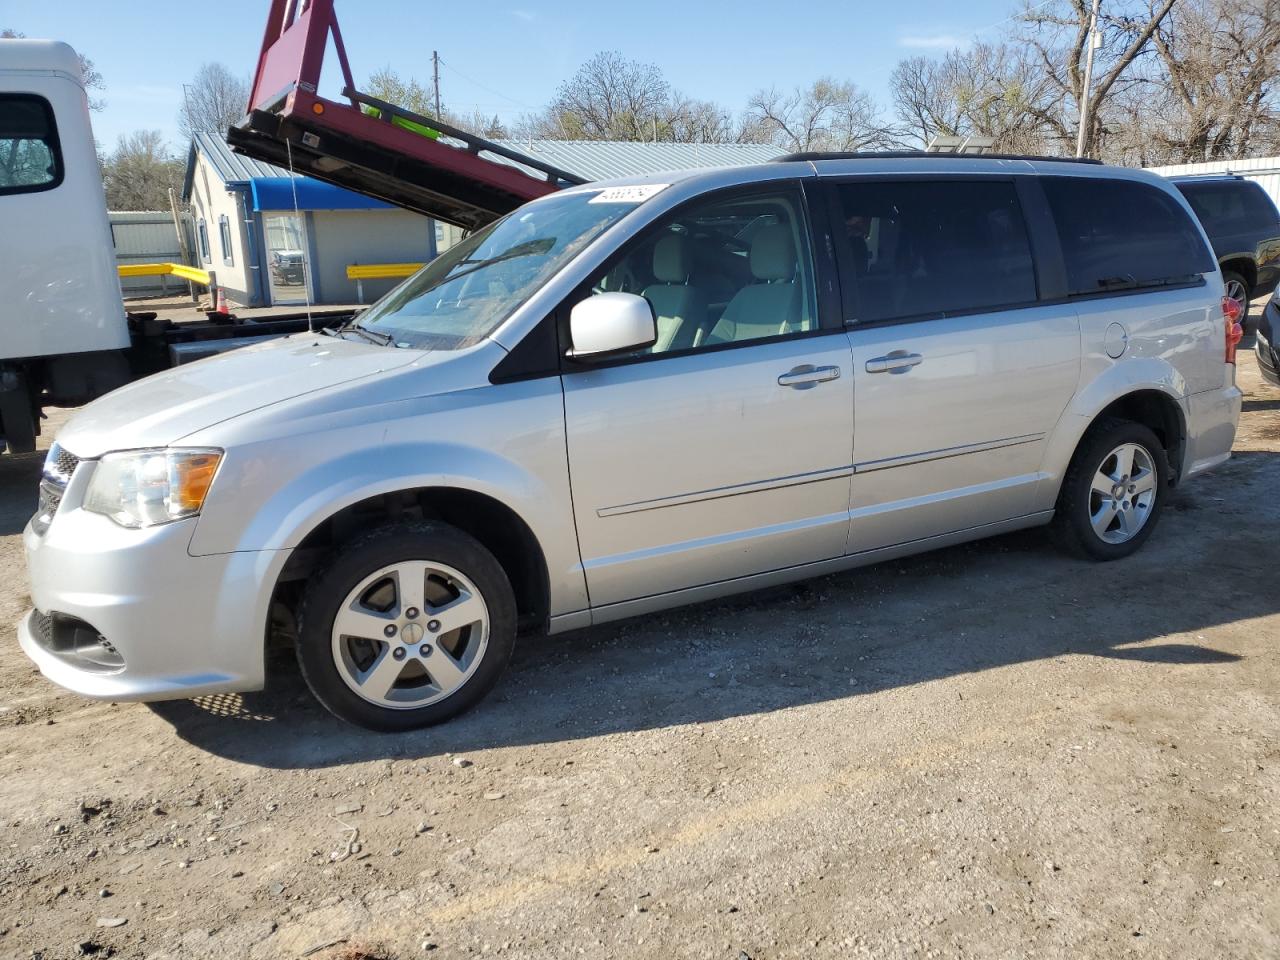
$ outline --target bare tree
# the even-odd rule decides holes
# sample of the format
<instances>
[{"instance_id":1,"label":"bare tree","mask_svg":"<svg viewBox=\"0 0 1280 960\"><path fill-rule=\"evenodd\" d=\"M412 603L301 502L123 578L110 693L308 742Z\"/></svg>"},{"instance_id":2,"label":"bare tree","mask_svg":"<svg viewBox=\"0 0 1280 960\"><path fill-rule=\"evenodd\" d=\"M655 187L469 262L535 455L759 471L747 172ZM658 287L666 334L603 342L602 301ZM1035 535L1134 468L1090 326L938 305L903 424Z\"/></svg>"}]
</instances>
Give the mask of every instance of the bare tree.
<instances>
[{"instance_id":1,"label":"bare tree","mask_svg":"<svg viewBox=\"0 0 1280 960\"><path fill-rule=\"evenodd\" d=\"M1053 87L1042 71L1021 49L1007 44L978 44L966 50L951 50L941 59L917 56L901 61L891 74L890 86L896 112L908 135L922 147L938 136L965 136L973 134L994 138L995 149L1007 153L1045 153L1051 132L1042 118L1052 107L1055 97Z\"/></svg>"},{"instance_id":2,"label":"bare tree","mask_svg":"<svg viewBox=\"0 0 1280 960\"><path fill-rule=\"evenodd\" d=\"M1059 0L1034 6L1024 0L1025 38L1047 78L1057 91L1056 103L1040 117L1062 141L1068 142L1074 138L1084 89L1084 62L1090 40L1091 0ZM1101 46L1095 51L1094 76L1089 92L1089 121L1084 140L1086 156L1095 156L1101 153L1107 110L1112 95L1124 89L1120 84L1137 61L1150 51L1152 37L1173 8L1175 0L1114 0L1106 5L1099 19Z\"/></svg>"},{"instance_id":3,"label":"bare tree","mask_svg":"<svg viewBox=\"0 0 1280 960\"><path fill-rule=\"evenodd\" d=\"M1153 115L1142 125L1150 141L1169 163L1242 158L1258 149L1274 150L1277 140L1278 85L1280 81L1280 5L1274 0L1183 0L1152 37L1163 75L1154 79L1145 99Z\"/></svg>"},{"instance_id":4,"label":"bare tree","mask_svg":"<svg viewBox=\"0 0 1280 960\"><path fill-rule=\"evenodd\" d=\"M105 82L92 60L81 53L77 53L81 69L83 83L86 91L105 91ZM0 39L23 39L27 36L22 32L11 29L2 29L0 33ZM93 111L100 111L105 108L106 102L102 99L94 99L90 94L89 99L89 108Z\"/></svg>"},{"instance_id":5,"label":"bare tree","mask_svg":"<svg viewBox=\"0 0 1280 960\"><path fill-rule=\"evenodd\" d=\"M669 118L672 90L657 66L626 59L617 51L604 51L591 58L567 81L561 85L546 112L544 128L564 139L620 140L641 141L660 138L659 124L665 125Z\"/></svg>"},{"instance_id":6,"label":"bare tree","mask_svg":"<svg viewBox=\"0 0 1280 960\"><path fill-rule=\"evenodd\" d=\"M141 130L129 135L121 137L115 150L104 162L103 173L108 208L112 210L165 210L169 208L168 189L181 186L185 163L171 155L158 130Z\"/></svg>"},{"instance_id":7,"label":"bare tree","mask_svg":"<svg viewBox=\"0 0 1280 960\"><path fill-rule=\"evenodd\" d=\"M206 63L200 67L191 81L183 85L184 97L179 116L179 130L185 139L201 132L224 138L227 129L240 121L246 114L250 92L249 83L231 73L230 69L219 63Z\"/></svg>"},{"instance_id":8,"label":"bare tree","mask_svg":"<svg viewBox=\"0 0 1280 960\"><path fill-rule=\"evenodd\" d=\"M758 91L748 101L746 116L747 128L782 148L794 152L817 150L851 151L883 148L894 145L899 133L884 123L873 98L850 83L822 77L809 86L782 92L774 88Z\"/></svg>"}]
</instances>

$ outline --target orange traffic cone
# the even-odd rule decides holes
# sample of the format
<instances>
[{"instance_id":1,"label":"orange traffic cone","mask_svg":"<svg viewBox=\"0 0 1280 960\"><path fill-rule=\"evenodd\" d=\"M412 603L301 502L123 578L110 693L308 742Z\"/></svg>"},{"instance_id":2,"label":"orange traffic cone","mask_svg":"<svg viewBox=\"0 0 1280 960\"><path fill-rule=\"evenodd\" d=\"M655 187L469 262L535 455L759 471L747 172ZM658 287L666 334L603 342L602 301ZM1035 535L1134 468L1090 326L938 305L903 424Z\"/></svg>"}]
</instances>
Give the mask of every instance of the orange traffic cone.
<instances>
[{"instance_id":1,"label":"orange traffic cone","mask_svg":"<svg viewBox=\"0 0 1280 960\"><path fill-rule=\"evenodd\" d=\"M214 312L223 316L229 316L229 311L227 301L223 290L220 287L217 292L216 303Z\"/></svg>"}]
</instances>

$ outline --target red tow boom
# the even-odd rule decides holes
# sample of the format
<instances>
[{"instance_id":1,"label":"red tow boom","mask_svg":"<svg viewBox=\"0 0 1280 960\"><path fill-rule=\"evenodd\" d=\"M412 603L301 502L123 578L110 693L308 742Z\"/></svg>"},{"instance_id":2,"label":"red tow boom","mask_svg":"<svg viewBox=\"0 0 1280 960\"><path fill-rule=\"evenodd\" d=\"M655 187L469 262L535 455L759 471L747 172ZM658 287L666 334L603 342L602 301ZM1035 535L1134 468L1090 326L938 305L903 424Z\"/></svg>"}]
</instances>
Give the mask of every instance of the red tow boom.
<instances>
[{"instance_id":1,"label":"red tow boom","mask_svg":"<svg viewBox=\"0 0 1280 960\"><path fill-rule=\"evenodd\" d=\"M465 228L480 227L531 200L584 179L516 151L356 91L332 0L273 0L253 83L247 117L227 133L228 142L236 151ZM331 36L342 74L344 103L317 95L326 46Z\"/></svg>"}]
</instances>

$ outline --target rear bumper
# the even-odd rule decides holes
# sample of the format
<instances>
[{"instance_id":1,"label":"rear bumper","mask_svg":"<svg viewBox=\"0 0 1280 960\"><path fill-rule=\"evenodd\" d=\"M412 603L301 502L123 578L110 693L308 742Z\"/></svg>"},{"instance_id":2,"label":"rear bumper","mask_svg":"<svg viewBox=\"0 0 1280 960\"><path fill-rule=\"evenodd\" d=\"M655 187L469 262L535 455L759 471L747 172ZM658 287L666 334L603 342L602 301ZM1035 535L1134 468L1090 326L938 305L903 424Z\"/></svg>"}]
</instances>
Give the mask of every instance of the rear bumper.
<instances>
[{"instance_id":1,"label":"rear bumper","mask_svg":"<svg viewBox=\"0 0 1280 960\"><path fill-rule=\"evenodd\" d=\"M1183 479L1189 478L1212 468L1226 461L1230 455L1241 413L1242 393L1234 384L1228 387L1192 395L1187 398L1188 451Z\"/></svg>"}]
</instances>

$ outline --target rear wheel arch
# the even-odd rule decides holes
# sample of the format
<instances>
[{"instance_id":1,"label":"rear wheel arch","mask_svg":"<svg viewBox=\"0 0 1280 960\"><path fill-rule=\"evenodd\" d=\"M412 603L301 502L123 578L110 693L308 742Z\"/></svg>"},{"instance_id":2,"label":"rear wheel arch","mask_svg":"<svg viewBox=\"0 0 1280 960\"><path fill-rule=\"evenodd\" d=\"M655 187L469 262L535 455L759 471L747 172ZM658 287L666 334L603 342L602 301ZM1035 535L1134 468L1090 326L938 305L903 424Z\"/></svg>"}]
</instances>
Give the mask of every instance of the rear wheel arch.
<instances>
[{"instance_id":1,"label":"rear wheel arch","mask_svg":"<svg viewBox=\"0 0 1280 960\"><path fill-rule=\"evenodd\" d=\"M298 543L276 582L272 609L295 611L303 582L308 575L322 566L334 551L371 529L391 523L430 520L442 522L466 532L493 554L503 568L514 590L521 629L543 631L548 621L550 596L548 568L542 547L529 525L512 507L489 495L461 487L434 486L410 488L374 495L344 506L315 524Z\"/></svg>"},{"instance_id":2,"label":"rear wheel arch","mask_svg":"<svg viewBox=\"0 0 1280 960\"><path fill-rule=\"evenodd\" d=\"M1246 282L1251 291L1257 286L1257 266L1251 258L1231 258L1221 261L1220 266L1222 273L1235 273L1241 276Z\"/></svg>"},{"instance_id":3,"label":"rear wheel arch","mask_svg":"<svg viewBox=\"0 0 1280 960\"><path fill-rule=\"evenodd\" d=\"M1181 405L1170 395L1156 389L1142 389L1118 397L1092 417L1090 424L1077 444L1077 450L1096 426L1114 419L1126 420L1142 424L1152 430L1163 447L1168 461L1170 486L1177 485L1187 445L1186 417Z\"/></svg>"}]
</instances>

